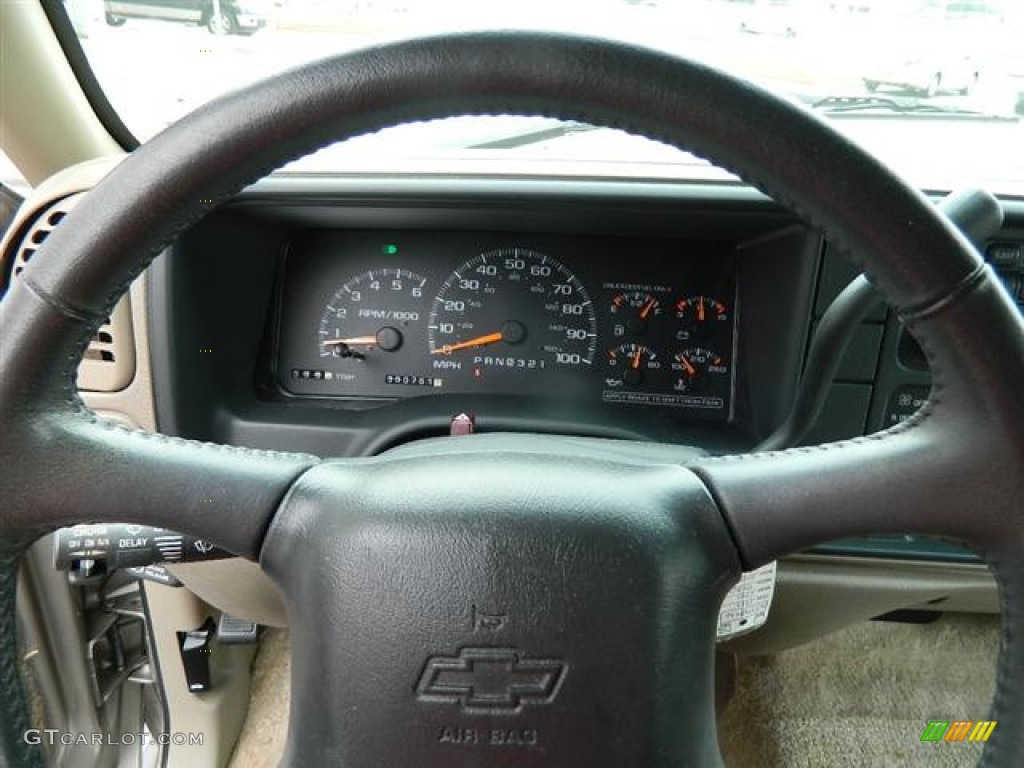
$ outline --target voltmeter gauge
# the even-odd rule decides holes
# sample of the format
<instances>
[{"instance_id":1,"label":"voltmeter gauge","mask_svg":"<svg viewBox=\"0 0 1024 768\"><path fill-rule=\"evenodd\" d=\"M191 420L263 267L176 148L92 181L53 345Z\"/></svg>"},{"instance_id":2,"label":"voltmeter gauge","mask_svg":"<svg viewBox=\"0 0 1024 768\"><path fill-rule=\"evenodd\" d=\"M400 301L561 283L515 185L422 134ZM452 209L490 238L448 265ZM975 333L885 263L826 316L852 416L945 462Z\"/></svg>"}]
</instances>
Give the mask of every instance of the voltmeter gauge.
<instances>
[{"instance_id":1,"label":"voltmeter gauge","mask_svg":"<svg viewBox=\"0 0 1024 768\"><path fill-rule=\"evenodd\" d=\"M691 347L674 355L671 364L673 375L673 389L683 392L700 392L727 382L729 371L728 363L724 357L707 348L699 347Z\"/></svg>"},{"instance_id":2,"label":"voltmeter gauge","mask_svg":"<svg viewBox=\"0 0 1024 768\"><path fill-rule=\"evenodd\" d=\"M728 307L724 302L716 298L701 295L683 298L675 304L675 316L681 325L677 335L678 340L685 341L695 338L708 338L713 335L718 328L727 328L730 318Z\"/></svg>"}]
</instances>

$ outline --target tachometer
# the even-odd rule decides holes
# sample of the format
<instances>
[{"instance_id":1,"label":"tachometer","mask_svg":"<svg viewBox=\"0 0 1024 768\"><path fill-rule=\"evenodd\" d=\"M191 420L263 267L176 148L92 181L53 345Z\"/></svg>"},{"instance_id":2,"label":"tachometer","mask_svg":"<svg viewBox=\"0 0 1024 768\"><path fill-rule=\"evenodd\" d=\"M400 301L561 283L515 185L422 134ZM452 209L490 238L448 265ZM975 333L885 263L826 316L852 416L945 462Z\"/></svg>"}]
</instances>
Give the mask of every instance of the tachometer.
<instances>
[{"instance_id":1,"label":"tachometer","mask_svg":"<svg viewBox=\"0 0 1024 768\"><path fill-rule=\"evenodd\" d=\"M370 350L393 352L403 345L408 326L420 322L425 310L423 292L426 279L408 270L392 268L366 271L346 281L329 300L321 316L318 332L319 356L326 357L363 359Z\"/></svg>"},{"instance_id":2,"label":"tachometer","mask_svg":"<svg viewBox=\"0 0 1024 768\"><path fill-rule=\"evenodd\" d=\"M452 365L468 362L478 376L481 370L503 368L525 370L592 365L596 344L596 317L590 298L577 277L556 259L533 250L511 247L485 252L459 266L443 284L434 302L428 321L428 340L431 354L443 358L453 357Z\"/></svg>"}]
</instances>

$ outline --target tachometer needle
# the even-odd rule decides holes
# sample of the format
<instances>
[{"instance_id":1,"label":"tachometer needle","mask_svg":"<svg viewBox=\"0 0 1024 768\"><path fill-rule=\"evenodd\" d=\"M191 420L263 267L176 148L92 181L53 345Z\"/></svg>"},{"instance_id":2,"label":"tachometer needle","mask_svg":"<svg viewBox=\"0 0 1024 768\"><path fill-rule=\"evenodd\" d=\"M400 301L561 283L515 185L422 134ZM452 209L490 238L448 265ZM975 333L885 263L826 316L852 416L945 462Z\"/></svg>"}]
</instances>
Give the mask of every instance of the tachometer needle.
<instances>
[{"instance_id":1,"label":"tachometer needle","mask_svg":"<svg viewBox=\"0 0 1024 768\"><path fill-rule=\"evenodd\" d=\"M322 342L324 346L336 346L343 345L345 346L364 345L370 346L378 344L377 335L371 336L363 336L344 339L336 339L326 340Z\"/></svg>"},{"instance_id":2,"label":"tachometer needle","mask_svg":"<svg viewBox=\"0 0 1024 768\"><path fill-rule=\"evenodd\" d=\"M502 341L504 337L502 332L496 332L453 344L443 346L437 349L431 351L432 354L448 354L465 348L482 346L495 343Z\"/></svg>"}]
</instances>

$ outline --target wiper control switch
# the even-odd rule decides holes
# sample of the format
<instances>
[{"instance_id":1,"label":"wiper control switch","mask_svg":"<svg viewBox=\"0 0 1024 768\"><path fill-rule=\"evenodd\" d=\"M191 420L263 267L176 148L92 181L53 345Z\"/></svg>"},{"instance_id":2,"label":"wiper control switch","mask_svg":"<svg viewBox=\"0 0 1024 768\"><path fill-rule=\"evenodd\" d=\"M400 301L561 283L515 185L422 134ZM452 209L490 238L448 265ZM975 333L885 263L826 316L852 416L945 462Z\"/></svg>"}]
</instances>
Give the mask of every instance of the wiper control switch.
<instances>
[{"instance_id":1,"label":"wiper control switch","mask_svg":"<svg viewBox=\"0 0 1024 768\"><path fill-rule=\"evenodd\" d=\"M165 529L131 524L96 524L57 529L54 535L54 565L57 570L68 571L72 581L79 584L90 583L101 580L118 568L143 568L161 563L195 562L232 557L231 553L217 547L208 541Z\"/></svg>"}]
</instances>

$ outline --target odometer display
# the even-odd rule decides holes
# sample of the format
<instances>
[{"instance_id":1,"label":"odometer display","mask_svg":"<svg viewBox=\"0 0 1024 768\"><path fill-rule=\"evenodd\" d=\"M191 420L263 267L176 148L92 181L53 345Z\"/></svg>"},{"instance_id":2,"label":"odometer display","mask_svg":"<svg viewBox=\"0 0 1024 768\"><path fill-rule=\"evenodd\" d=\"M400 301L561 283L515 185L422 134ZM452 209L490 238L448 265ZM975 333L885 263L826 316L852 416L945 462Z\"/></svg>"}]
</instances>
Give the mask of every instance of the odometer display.
<instances>
[{"instance_id":1,"label":"odometer display","mask_svg":"<svg viewBox=\"0 0 1024 768\"><path fill-rule=\"evenodd\" d=\"M451 371L467 369L477 377L503 370L522 371L590 366L593 362L597 339L596 316L590 297L576 276L557 260L535 250L513 247L485 252L459 266L441 286L428 319L429 352L435 359L435 367Z\"/></svg>"}]
</instances>

